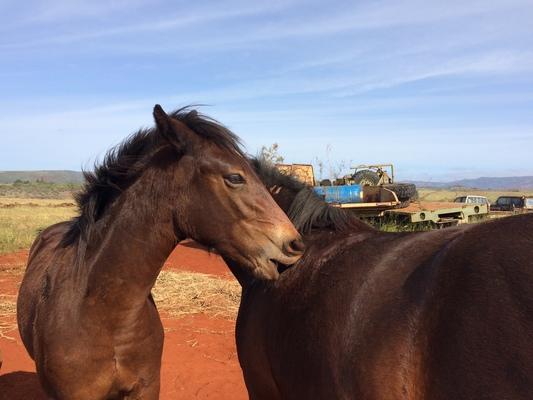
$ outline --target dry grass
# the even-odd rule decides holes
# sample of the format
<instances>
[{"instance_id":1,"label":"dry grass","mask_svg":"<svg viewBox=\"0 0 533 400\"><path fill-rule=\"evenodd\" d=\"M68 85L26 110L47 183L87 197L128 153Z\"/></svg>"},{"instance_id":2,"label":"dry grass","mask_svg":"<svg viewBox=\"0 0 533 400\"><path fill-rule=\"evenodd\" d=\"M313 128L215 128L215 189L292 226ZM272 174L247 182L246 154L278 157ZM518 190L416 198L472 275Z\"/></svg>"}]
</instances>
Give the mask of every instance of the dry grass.
<instances>
[{"instance_id":1,"label":"dry grass","mask_svg":"<svg viewBox=\"0 0 533 400\"><path fill-rule=\"evenodd\" d=\"M41 207L75 207L74 199L70 198L64 199L45 199L23 198L0 197L0 208L8 208L24 206Z\"/></svg>"},{"instance_id":2,"label":"dry grass","mask_svg":"<svg viewBox=\"0 0 533 400\"><path fill-rule=\"evenodd\" d=\"M12 296L0 295L0 316L5 316L12 315L16 313L16 305L14 301L14 296Z\"/></svg>"},{"instance_id":3,"label":"dry grass","mask_svg":"<svg viewBox=\"0 0 533 400\"><path fill-rule=\"evenodd\" d=\"M176 317L180 317L191 314L204 313L224 318L235 319L239 305L241 290L240 285L235 281L198 273L176 272L161 271L152 292L157 305L158 309Z\"/></svg>"},{"instance_id":4,"label":"dry grass","mask_svg":"<svg viewBox=\"0 0 533 400\"><path fill-rule=\"evenodd\" d=\"M34 182L31 183L0 184L0 197L22 198L35 199L72 199L73 193L81 189L81 184L58 184L42 182Z\"/></svg>"},{"instance_id":5,"label":"dry grass","mask_svg":"<svg viewBox=\"0 0 533 400\"><path fill-rule=\"evenodd\" d=\"M21 263L13 264L6 264L0 263L0 274L19 276L22 276L24 273L26 268L26 264Z\"/></svg>"},{"instance_id":6,"label":"dry grass","mask_svg":"<svg viewBox=\"0 0 533 400\"><path fill-rule=\"evenodd\" d=\"M14 340L14 338L5 334L18 328L13 318L16 314L16 304L14 300L14 296L0 295L0 338L6 338L4 339Z\"/></svg>"},{"instance_id":7,"label":"dry grass","mask_svg":"<svg viewBox=\"0 0 533 400\"><path fill-rule=\"evenodd\" d=\"M55 223L69 219L76 215L76 208L72 201L45 199L43 200L35 199L0 198L0 254L29 248L39 231Z\"/></svg>"}]
</instances>

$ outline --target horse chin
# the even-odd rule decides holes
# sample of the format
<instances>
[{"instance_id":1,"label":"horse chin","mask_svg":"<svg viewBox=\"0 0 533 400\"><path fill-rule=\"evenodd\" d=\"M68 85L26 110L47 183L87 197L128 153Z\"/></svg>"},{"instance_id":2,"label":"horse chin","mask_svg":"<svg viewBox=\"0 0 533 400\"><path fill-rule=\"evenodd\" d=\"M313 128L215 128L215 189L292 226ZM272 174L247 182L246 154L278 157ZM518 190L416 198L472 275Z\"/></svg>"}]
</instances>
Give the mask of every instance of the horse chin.
<instances>
[{"instance_id":1,"label":"horse chin","mask_svg":"<svg viewBox=\"0 0 533 400\"><path fill-rule=\"evenodd\" d=\"M279 277L278 264L275 260L269 259L262 265L257 266L252 272L256 278L263 280L277 280Z\"/></svg>"},{"instance_id":2,"label":"horse chin","mask_svg":"<svg viewBox=\"0 0 533 400\"><path fill-rule=\"evenodd\" d=\"M275 251L270 257L264 253L258 257L250 257L244 256L240 253L231 255L227 255L228 259L233 261L233 265L241 269L246 270L255 278L261 280L277 280L282 272L288 269L300 259L302 255L292 256L288 256L279 251Z\"/></svg>"},{"instance_id":3,"label":"horse chin","mask_svg":"<svg viewBox=\"0 0 533 400\"><path fill-rule=\"evenodd\" d=\"M264 280L277 280L282 272L288 269L298 261L301 257L301 255L293 256L287 256L283 254L278 254L275 258L271 258L267 260L262 263L258 263L258 265L253 269L253 273L256 278Z\"/></svg>"},{"instance_id":4,"label":"horse chin","mask_svg":"<svg viewBox=\"0 0 533 400\"><path fill-rule=\"evenodd\" d=\"M252 277L259 280L277 280L280 272L278 270L279 265L276 260L263 257L259 257L255 258L243 256L240 254L235 254L231 255L226 255L225 259L232 270L239 270Z\"/></svg>"},{"instance_id":5,"label":"horse chin","mask_svg":"<svg viewBox=\"0 0 533 400\"><path fill-rule=\"evenodd\" d=\"M293 266L300 257L283 257L283 260L271 259L268 260L265 265L259 266L254 268L253 272L254 276L258 279L267 280L277 280L282 273Z\"/></svg>"}]
</instances>

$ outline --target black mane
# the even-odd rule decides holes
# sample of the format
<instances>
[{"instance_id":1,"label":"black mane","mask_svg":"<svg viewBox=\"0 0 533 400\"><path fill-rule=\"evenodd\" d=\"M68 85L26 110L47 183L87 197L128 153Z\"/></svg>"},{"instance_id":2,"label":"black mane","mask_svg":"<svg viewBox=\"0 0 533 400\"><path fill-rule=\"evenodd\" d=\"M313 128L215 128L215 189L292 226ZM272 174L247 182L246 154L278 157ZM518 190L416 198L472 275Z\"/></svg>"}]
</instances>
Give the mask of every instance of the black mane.
<instances>
[{"instance_id":1,"label":"black mane","mask_svg":"<svg viewBox=\"0 0 533 400\"><path fill-rule=\"evenodd\" d=\"M294 198L288 211L284 210L298 231L303 234L309 233L314 229L330 229L339 232L344 232L353 231L354 227L360 229L362 225L369 229L371 228L349 212L340 208L334 207L325 202L312 188L296 179L292 176L282 173L271 164L255 157L251 162L261 180L269 188L276 186L281 187L294 193Z\"/></svg>"},{"instance_id":2,"label":"black mane","mask_svg":"<svg viewBox=\"0 0 533 400\"><path fill-rule=\"evenodd\" d=\"M119 194L132 184L141 174L145 170L153 155L164 148L172 145L159 134L156 127L149 129L141 129L127 138L117 146L109 150L100 164L95 164L94 171L83 171L85 182L83 189L74 196L79 209L80 215L76 217L70 222L70 226L63 238L61 244L65 246L74 243L79 237L86 238L90 228L101 216L104 210L117 198ZM240 147L240 139L228 129L220 124L215 120L201 114L189 107L184 107L169 114L169 116L181 122L197 134L223 148L245 157Z\"/></svg>"}]
</instances>

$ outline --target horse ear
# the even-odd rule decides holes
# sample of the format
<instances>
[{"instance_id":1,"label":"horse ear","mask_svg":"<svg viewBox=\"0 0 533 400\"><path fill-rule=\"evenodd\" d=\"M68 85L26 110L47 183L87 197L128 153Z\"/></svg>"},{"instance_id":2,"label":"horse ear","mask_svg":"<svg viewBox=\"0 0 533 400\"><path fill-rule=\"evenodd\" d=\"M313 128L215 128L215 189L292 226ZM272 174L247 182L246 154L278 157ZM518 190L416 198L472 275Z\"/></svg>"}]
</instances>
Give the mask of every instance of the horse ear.
<instances>
[{"instance_id":1,"label":"horse ear","mask_svg":"<svg viewBox=\"0 0 533 400\"><path fill-rule=\"evenodd\" d=\"M182 147L182 144L173 128L172 124L171 119L159 104L155 104L153 111L153 115L155 120L156 126L160 135L173 145L177 147Z\"/></svg>"},{"instance_id":2,"label":"horse ear","mask_svg":"<svg viewBox=\"0 0 533 400\"><path fill-rule=\"evenodd\" d=\"M156 124L156 125L160 133L164 134L171 130L170 119L170 118L159 104L154 105L153 114Z\"/></svg>"}]
</instances>

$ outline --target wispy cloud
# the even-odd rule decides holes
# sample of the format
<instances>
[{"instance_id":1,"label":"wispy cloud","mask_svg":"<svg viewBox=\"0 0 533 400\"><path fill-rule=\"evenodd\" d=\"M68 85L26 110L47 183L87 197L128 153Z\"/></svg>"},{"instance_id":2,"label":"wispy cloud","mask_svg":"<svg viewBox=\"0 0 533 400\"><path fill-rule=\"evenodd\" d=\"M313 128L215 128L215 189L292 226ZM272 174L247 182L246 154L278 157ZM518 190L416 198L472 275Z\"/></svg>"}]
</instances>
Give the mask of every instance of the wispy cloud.
<instances>
[{"instance_id":1,"label":"wispy cloud","mask_svg":"<svg viewBox=\"0 0 533 400\"><path fill-rule=\"evenodd\" d=\"M382 1L370 3L360 3L336 8L332 7L320 13L296 15L290 12L287 16L279 15L273 20L252 25L245 35L229 36L222 33L202 43L194 42L195 47L211 44L211 48L224 46L232 47L245 45L251 43L302 37L317 37L355 31L387 29L404 26L429 25L469 17L488 15L526 5L526 15L529 1L515 0L488 3L482 1L435 3L416 0L412 1ZM170 12L174 16L163 18L154 18L125 25L107 24L111 26L96 25L92 28L76 32L69 31L55 35L42 35L39 39L22 41L10 41L0 44L0 48L7 49L33 47L46 45L78 43L88 40L154 32L166 32L179 30L216 21L250 17L306 5L293 1L275 1L258 5L250 2L231 2L220 8L196 6L184 9L184 4L178 3L176 10ZM37 20L46 22L79 17L99 17L107 15L117 10L145 7L151 3L141 0L130 2L116 0L109 2L70 2L56 1L44 7L31 18L30 22ZM162 51L167 48L151 44L149 49Z\"/></svg>"},{"instance_id":2,"label":"wispy cloud","mask_svg":"<svg viewBox=\"0 0 533 400\"><path fill-rule=\"evenodd\" d=\"M295 36L321 36L346 32L350 31L388 29L403 26L430 25L436 22L441 24L447 21L483 15L488 15L522 6L526 6L526 13L531 4L528 0L511 0L507 2L465 1L456 1L440 3L416 0L412 1L381 1L369 3L359 2L332 13L330 10L338 10L332 6L328 11L305 18L296 17L284 19L260 26L250 35L236 39L241 41L258 40L270 40Z\"/></svg>"},{"instance_id":3,"label":"wispy cloud","mask_svg":"<svg viewBox=\"0 0 533 400\"><path fill-rule=\"evenodd\" d=\"M64 44L81 42L87 40L127 35L170 31L209 23L215 21L247 17L280 10L293 4L294 2L283 2L275 1L258 5L247 2L243 3L235 2L224 8L196 7L192 10L188 9L184 12L179 10L183 5L173 12L175 16L117 26L103 27L99 26L85 31L73 33L69 32L56 35L46 36L33 40L20 42L16 41L0 44L0 48L7 49L33 47L49 44ZM107 14L116 9L123 9L126 4L131 7L128 1L117 1L92 4L84 4L79 7L75 4L62 8L59 4L32 18L29 22L36 20L45 21L78 16L96 16ZM139 4L148 4L139 0Z\"/></svg>"},{"instance_id":4,"label":"wispy cloud","mask_svg":"<svg viewBox=\"0 0 533 400\"><path fill-rule=\"evenodd\" d=\"M143 5L152 3L146 0L94 0L90 1L80 0L47 0L45 1L36 1L32 6L33 12L24 19L23 22L41 23L48 22L56 23L60 21L83 18L100 17L104 17L121 10L128 9L135 9ZM157 4L157 0L153 0L153 4Z\"/></svg>"}]
</instances>

